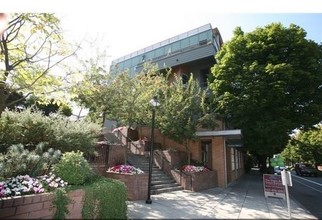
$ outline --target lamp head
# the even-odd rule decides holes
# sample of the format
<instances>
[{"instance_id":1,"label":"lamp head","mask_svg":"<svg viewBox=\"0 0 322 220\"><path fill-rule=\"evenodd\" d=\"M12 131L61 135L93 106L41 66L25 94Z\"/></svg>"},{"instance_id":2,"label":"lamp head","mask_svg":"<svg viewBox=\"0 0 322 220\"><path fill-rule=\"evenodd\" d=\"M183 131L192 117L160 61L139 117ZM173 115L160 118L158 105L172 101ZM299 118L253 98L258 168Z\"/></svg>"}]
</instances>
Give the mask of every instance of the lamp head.
<instances>
[{"instance_id":1,"label":"lamp head","mask_svg":"<svg viewBox=\"0 0 322 220\"><path fill-rule=\"evenodd\" d=\"M154 107L158 107L160 104L158 101L157 97L155 96L148 102Z\"/></svg>"}]
</instances>

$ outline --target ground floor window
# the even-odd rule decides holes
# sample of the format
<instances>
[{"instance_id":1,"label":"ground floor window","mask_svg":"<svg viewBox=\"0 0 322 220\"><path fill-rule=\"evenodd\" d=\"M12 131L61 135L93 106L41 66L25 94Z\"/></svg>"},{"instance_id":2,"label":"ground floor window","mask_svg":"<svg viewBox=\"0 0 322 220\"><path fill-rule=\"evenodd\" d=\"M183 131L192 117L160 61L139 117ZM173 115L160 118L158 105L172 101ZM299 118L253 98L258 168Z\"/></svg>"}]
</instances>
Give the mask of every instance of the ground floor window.
<instances>
[{"instance_id":1,"label":"ground floor window","mask_svg":"<svg viewBox=\"0 0 322 220\"><path fill-rule=\"evenodd\" d=\"M231 148L231 169L233 172L236 168L235 157L235 149L233 148Z\"/></svg>"}]
</instances>

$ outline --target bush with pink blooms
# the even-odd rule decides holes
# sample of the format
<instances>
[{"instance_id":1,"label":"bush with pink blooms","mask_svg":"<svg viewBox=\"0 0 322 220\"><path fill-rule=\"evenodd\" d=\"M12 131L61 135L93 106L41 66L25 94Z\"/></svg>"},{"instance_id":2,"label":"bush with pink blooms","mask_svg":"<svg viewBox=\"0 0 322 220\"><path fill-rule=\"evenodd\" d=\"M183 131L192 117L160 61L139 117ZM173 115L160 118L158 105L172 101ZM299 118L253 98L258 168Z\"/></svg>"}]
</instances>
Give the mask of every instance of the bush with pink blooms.
<instances>
[{"instance_id":1,"label":"bush with pink blooms","mask_svg":"<svg viewBox=\"0 0 322 220\"><path fill-rule=\"evenodd\" d=\"M210 171L210 169L204 166L187 165L186 165L183 166L179 169L184 172L197 172Z\"/></svg>"},{"instance_id":2,"label":"bush with pink blooms","mask_svg":"<svg viewBox=\"0 0 322 220\"><path fill-rule=\"evenodd\" d=\"M127 165L115 165L117 166L110 167L107 171L107 172L123 174L142 174L145 172L143 171L139 168L133 167L135 166Z\"/></svg>"},{"instance_id":3,"label":"bush with pink blooms","mask_svg":"<svg viewBox=\"0 0 322 220\"><path fill-rule=\"evenodd\" d=\"M50 174L50 175L41 176L36 178L31 177L28 175L19 175L13 178L8 179L4 181L0 181L0 198L15 196L27 195L30 194L38 194L46 192L50 192L57 188L61 188L66 187L68 183L64 181L60 178L55 176L54 174Z\"/></svg>"}]
</instances>

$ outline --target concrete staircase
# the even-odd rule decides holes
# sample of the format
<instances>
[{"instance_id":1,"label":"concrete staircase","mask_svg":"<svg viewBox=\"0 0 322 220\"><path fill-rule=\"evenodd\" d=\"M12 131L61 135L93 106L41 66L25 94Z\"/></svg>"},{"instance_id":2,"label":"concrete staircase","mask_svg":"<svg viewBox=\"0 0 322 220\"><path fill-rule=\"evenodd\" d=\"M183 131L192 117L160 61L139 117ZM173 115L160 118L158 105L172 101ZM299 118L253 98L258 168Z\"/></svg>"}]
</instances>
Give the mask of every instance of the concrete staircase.
<instances>
[{"instance_id":1,"label":"concrete staircase","mask_svg":"<svg viewBox=\"0 0 322 220\"><path fill-rule=\"evenodd\" d=\"M180 190L184 190L182 189L184 188L177 183L160 169L153 164L152 170L151 189L151 193L152 195L168 192ZM144 156L145 155L138 155L129 153L128 156L128 163L133 166L142 170L146 173L150 172L149 171L149 158Z\"/></svg>"}]
</instances>

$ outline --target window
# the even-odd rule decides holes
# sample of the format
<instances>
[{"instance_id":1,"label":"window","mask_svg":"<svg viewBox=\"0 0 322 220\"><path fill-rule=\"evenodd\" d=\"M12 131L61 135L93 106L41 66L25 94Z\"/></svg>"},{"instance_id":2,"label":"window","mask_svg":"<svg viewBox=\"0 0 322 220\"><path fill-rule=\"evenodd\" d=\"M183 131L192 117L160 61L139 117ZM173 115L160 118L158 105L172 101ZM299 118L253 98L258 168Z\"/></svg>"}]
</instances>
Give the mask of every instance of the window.
<instances>
[{"instance_id":1,"label":"window","mask_svg":"<svg viewBox=\"0 0 322 220\"><path fill-rule=\"evenodd\" d=\"M182 76L182 82L184 86L186 86L189 80L189 76L187 74L183 73L182 74L181 78Z\"/></svg>"},{"instance_id":2,"label":"window","mask_svg":"<svg viewBox=\"0 0 322 220\"><path fill-rule=\"evenodd\" d=\"M165 48L163 47L156 49L155 52L155 57L159 57L164 55L166 53L164 52Z\"/></svg>"},{"instance_id":3,"label":"window","mask_svg":"<svg viewBox=\"0 0 322 220\"><path fill-rule=\"evenodd\" d=\"M233 148L231 148L231 169L233 172L236 168L235 157L235 149Z\"/></svg>"},{"instance_id":4,"label":"window","mask_svg":"<svg viewBox=\"0 0 322 220\"><path fill-rule=\"evenodd\" d=\"M180 50L180 41L178 41L173 43L172 42L171 48L172 52L174 52Z\"/></svg>"},{"instance_id":5,"label":"window","mask_svg":"<svg viewBox=\"0 0 322 220\"><path fill-rule=\"evenodd\" d=\"M181 42L181 46L182 50L184 48L186 48L190 46L189 42L189 38L184 38L186 39L182 39Z\"/></svg>"},{"instance_id":6,"label":"window","mask_svg":"<svg viewBox=\"0 0 322 220\"><path fill-rule=\"evenodd\" d=\"M190 39L190 45L193 46L191 45L195 45L199 44L199 42L198 35L194 35L196 36L192 36L188 39Z\"/></svg>"}]
</instances>

